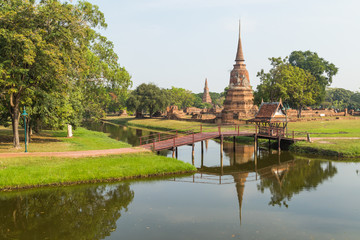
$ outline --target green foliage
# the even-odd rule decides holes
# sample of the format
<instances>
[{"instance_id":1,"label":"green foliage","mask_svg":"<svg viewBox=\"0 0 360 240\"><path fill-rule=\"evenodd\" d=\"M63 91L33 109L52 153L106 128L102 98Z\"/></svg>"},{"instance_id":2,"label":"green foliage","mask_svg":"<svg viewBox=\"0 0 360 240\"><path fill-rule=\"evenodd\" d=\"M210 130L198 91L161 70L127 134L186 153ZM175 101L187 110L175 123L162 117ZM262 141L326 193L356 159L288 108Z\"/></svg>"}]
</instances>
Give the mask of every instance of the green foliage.
<instances>
[{"instance_id":1,"label":"green foliage","mask_svg":"<svg viewBox=\"0 0 360 240\"><path fill-rule=\"evenodd\" d=\"M283 101L292 107L298 109L300 117L301 109L305 106L314 104L316 101L316 97L320 87L314 76L313 76L308 72L298 67L291 65L287 60L287 58L283 59L279 58L270 58L272 67L268 73L265 73L263 69L257 74L261 82L258 86L255 95L255 103L258 104L261 100L275 102L282 98Z\"/></svg>"},{"instance_id":2,"label":"green foliage","mask_svg":"<svg viewBox=\"0 0 360 240\"><path fill-rule=\"evenodd\" d=\"M21 105L26 105L31 115L30 124L35 127L40 124L56 128L66 123L77 124L82 117L97 119L103 116L111 100L109 91L114 92L123 103L126 96L126 90L131 85L130 76L117 62L118 57L113 50L113 44L94 30L94 28L103 28L107 26L103 15L96 6L84 1L79 1L75 5L56 0L45 0L40 2L32 1L1 1L0 16L0 73L1 105L10 110L8 113L12 120L14 131L14 146L19 147L17 129Z\"/></svg>"},{"instance_id":3,"label":"green foliage","mask_svg":"<svg viewBox=\"0 0 360 240\"><path fill-rule=\"evenodd\" d=\"M195 98L194 97L190 90L186 90L182 88L180 88L172 87L171 89L167 89L168 93L168 95L170 98L170 105L174 105L178 106L179 109L184 109L184 108L192 106L193 103Z\"/></svg>"},{"instance_id":4,"label":"green foliage","mask_svg":"<svg viewBox=\"0 0 360 240\"><path fill-rule=\"evenodd\" d=\"M161 89L154 84L146 84L144 83L140 85L133 91L130 94L126 104L128 109L136 111L137 118L138 116L139 118L142 114L149 113L151 118L156 111L164 111L170 102L170 98L169 94L167 90Z\"/></svg>"},{"instance_id":5,"label":"green foliage","mask_svg":"<svg viewBox=\"0 0 360 240\"><path fill-rule=\"evenodd\" d=\"M316 103L319 104L324 100L325 96L325 91L326 87L332 83L332 78L338 73L338 68L334 64L329 62L318 56L316 52L306 51L305 52L301 51L293 51L289 57L289 61L291 65L298 67L307 71L315 77L320 87L316 97Z\"/></svg>"},{"instance_id":6,"label":"green foliage","mask_svg":"<svg viewBox=\"0 0 360 240\"><path fill-rule=\"evenodd\" d=\"M341 88L328 88L327 90L326 88L326 93L325 102L331 103L330 104L330 106L336 109L343 110L346 108L351 109L356 109L360 108L360 93L358 92L352 92L352 91ZM324 103L321 104L324 105Z\"/></svg>"}]
</instances>

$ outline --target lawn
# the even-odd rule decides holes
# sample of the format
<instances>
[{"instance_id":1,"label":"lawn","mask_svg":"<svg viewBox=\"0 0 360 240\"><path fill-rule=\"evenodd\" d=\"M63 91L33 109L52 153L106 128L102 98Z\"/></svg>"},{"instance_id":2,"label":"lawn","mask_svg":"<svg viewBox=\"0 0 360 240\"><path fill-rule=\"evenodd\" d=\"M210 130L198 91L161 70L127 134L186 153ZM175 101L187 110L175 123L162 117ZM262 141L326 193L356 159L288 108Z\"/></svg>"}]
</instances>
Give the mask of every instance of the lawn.
<instances>
[{"instance_id":1,"label":"lawn","mask_svg":"<svg viewBox=\"0 0 360 240\"><path fill-rule=\"evenodd\" d=\"M91 131L84 128L78 128L73 131L74 136L71 138L67 138L67 132L64 130L53 131L47 130L42 131L41 133L33 136L31 141L28 146L28 152L53 152L76 151L87 150L110 149L129 147L132 145L109 138L107 134L100 132ZM24 133L22 129L20 132L21 149L14 149L12 143L12 132L10 128L0 127L0 153L19 152L24 152Z\"/></svg>"},{"instance_id":2,"label":"lawn","mask_svg":"<svg viewBox=\"0 0 360 240\"><path fill-rule=\"evenodd\" d=\"M342 157L349 158L360 157L360 139L325 139L323 140L318 140L311 143L307 142L298 142L294 144L291 148L291 150L298 153L311 154L315 154L321 156L329 156Z\"/></svg>"},{"instance_id":3,"label":"lawn","mask_svg":"<svg viewBox=\"0 0 360 240\"><path fill-rule=\"evenodd\" d=\"M360 118L353 120L344 120L340 119L334 120L315 121L293 122L288 123L288 129L292 131L304 131L311 133L311 137L360 137Z\"/></svg>"},{"instance_id":4,"label":"lawn","mask_svg":"<svg viewBox=\"0 0 360 240\"><path fill-rule=\"evenodd\" d=\"M199 122L185 121L175 120L171 120L159 118L136 119L133 117L108 117L103 120L113 123L141 128L152 129L162 131L166 131L177 130L180 132L184 132L189 130L193 130L195 132L200 132L201 129L203 132L218 131L218 125L216 124L203 123ZM239 128L243 130L248 129L254 129L254 125L246 125L242 124ZM222 126L222 130L228 129L235 130L234 125L227 126Z\"/></svg>"},{"instance_id":5,"label":"lawn","mask_svg":"<svg viewBox=\"0 0 360 240\"><path fill-rule=\"evenodd\" d=\"M190 164L174 159L156 155L152 153L139 153L137 154L128 154L107 156L103 157L73 158L40 157L22 158L0 159L0 189L32 187L55 185L61 185L90 182L102 182L142 177L163 175L173 173L195 172L196 168Z\"/></svg>"}]
</instances>

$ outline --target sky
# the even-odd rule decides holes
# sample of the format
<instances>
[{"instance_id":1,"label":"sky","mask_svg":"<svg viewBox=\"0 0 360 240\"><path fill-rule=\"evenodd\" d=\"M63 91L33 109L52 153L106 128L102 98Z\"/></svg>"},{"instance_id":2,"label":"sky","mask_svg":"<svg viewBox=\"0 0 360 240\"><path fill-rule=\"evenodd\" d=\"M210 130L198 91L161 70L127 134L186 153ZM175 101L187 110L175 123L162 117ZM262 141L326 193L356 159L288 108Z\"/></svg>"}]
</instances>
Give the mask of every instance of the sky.
<instances>
[{"instance_id":1,"label":"sky","mask_svg":"<svg viewBox=\"0 0 360 240\"><path fill-rule=\"evenodd\" d=\"M178 87L188 89L195 93L203 92L205 78L207 78L210 92L222 92L229 83L229 76L234 63L237 48L239 19L241 19L241 36L245 62L250 75L250 82L254 90L261 80L256 76L261 69L270 70L270 57L286 57L296 50L316 52L319 56L332 63L340 69L334 78L331 87L339 87L354 91L360 91L359 63L360 65L360 1L356 0L204 0L87 0L99 7L104 14L108 27L100 32L113 42L115 51L119 57L120 64L131 74L134 88L143 83L153 83L162 88Z\"/></svg>"}]
</instances>

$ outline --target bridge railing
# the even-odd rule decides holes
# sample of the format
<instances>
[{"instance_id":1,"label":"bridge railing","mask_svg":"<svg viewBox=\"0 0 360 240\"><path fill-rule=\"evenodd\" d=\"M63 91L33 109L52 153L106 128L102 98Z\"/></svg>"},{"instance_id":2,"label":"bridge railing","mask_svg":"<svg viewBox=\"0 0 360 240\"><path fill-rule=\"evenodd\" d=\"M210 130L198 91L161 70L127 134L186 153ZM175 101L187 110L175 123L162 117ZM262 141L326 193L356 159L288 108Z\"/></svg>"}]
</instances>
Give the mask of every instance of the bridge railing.
<instances>
[{"instance_id":1,"label":"bridge railing","mask_svg":"<svg viewBox=\"0 0 360 240\"><path fill-rule=\"evenodd\" d=\"M161 132L144 136L139 137L140 145L155 144L153 143L172 139L174 140L181 136L194 135L197 133L214 132L218 132L220 136L223 133L232 132L236 131L240 134L240 131L245 131L254 132L254 126L249 124L226 124L220 125L206 124L202 124L195 127L178 129L165 132Z\"/></svg>"}]
</instances>

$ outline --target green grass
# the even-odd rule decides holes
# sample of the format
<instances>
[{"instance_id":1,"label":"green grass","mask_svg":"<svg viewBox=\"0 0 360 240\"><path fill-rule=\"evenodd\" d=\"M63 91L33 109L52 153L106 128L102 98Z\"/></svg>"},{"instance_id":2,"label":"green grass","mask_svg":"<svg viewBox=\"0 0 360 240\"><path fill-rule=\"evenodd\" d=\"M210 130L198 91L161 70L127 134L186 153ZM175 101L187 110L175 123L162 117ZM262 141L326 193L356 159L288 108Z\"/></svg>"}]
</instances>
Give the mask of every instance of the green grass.
<instances>
[{"instance_id":1,"label":"green grass","mask_svg":"<svg viewBox=\"0 0 360 240\"><path fill-rule=\"evenodd\" d=\"M289 123L288 126L289 131L300 131L312 133L311 136L314 137L360 137L360 117L359 119L349 120L342 120L316 121L292 122Z\"/></svg>"},{"instance_id":2,"label":"green grass","mask_svg":"<svg viewBox=\"0 0 360 240\"><path fill-rule=\"evenodd\" d=\"M325 139L323 140L310 143L306 142L298 142L291 146L291 149L293 152L305 154L314 154L322 156L326 156L345 157L345 158L352 157L360 157L360 140L356 139L357 140L345 139Z\"/></svg>"},{"instance_id":3,"label":"green grass","mask_svg":"<svg viewBox=\"0 0 360 240\"><path fill-rule=\"evenodd\" d=\"M34 157L26 159L22 158L0 159L0 189L13 188L35 187L40 186L69 184L73 183L96 182L116 180L138 177L145 177L155 175L162 175L171 173L188 172L192 172L196 171L196 167L178 160L156 155L151 153L140 153L138 154L131 154L115 155L103 157L77 158Z\"/></svg>"},{"instance_id":4,"label":"green grass","mask_svg":"<svg viewBox=\"0 0 360 240\"><path fill-rule=\"evenodd\" d=\"M118 148L131 147L131 145L108 137L106 133L91 131L84 128L78 128L73 132L74 136L71 138L67 138L67 133L65 130L53 131L47 130L42 132L38 135L34 135L32 138L32 142L29 143L28 148L28 152L56 152L73 151L88 150L111 149ZM21 141L21 149L14 149L12 145L12 133L10 129L6 128L0 128L0 153L17 152L24 152L23 131L20 131Z\"/></svg>"},{"instance_id":5,"label":"green grass","mask_svg":"<svg viewBox=\"0 0 360 240\"><path fill-rule=\"evenodd\" d=\"M210 132L218 130L218 124L213 124L187 121L173 120L164 119L160 118L136 119L133 117L108 117L103 120L116 124L118 124L142 128L151 129L161 131L166 131L177 130L181 132L187 131L191 129L195 132L200 132L201 126L203 132ZM242 130L250 128L254 130L254 125L239 125ZM234 126L230 125L231 126L222 126L222 130L227 129L235 130Z\"/></svg>"}]
</instances>

